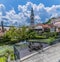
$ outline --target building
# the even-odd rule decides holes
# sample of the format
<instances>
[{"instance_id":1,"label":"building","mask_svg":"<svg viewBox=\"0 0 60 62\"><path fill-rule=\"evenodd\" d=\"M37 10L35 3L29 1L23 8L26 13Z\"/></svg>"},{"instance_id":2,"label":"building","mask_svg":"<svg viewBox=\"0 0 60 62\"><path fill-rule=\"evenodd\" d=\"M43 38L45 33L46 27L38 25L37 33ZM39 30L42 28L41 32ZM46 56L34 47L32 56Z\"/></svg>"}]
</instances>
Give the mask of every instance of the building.
<instances>
[{"instance_id":1,"label":"building","mask_svg":"<svg viewBox=\"0 0 60 62\"><path fill-rule=\"evenodd\" d=\"M4 33L10 29L10 26L6 26L2 27L4 28L4 32L1 25L0 26L0 37L4 35Z\"/></svg>"},{"instance_id":2,"label":"building","mask_svg":"<svg viewBox=\"0 0 60 62\"><path fill-rule=\"evenodd\" d=\"M51 20L51 24L53 24L56 28L56 32L60 32L60 17L56 17L58 18L52 18Z\"/></svg>"},{"instance_id":3,"label":"building","mask_svg":"<svg viewBox=\"0 0 60 62\"><path fill-rule=\"evenodd\" d=\"M42 33L44 30L42 24L38 24L34 26L33 30L37 32L38 33Z\"/></svg>"},{"instance_id":4,"label":"building","mask_svg":"<svg viewBox=\"0 0 60 62\"><path fill-rule=\"evenodd\" d=\"M31 11L30 20L31 20L30 24L31 28L34 28L34 12L32 7Z\"/></svg>"},{"instance_id":5,"label":"building","mask_svg":"<svg viewBox=\"0 0 60 62\"><path fill-rule=\"evenodd\" d=\"M55 26L52 24L38 24L34 26L34 30L40 33L42 32L46 32L50 31L51 32L55 32L56 30Z\"/></svg>"},{"instance_id":6,"label":"building","mask_svg":"<svg viewBox=\"0 0 60 62\"><path fill-rule=\"evenodd\" d=\"M30 24L30 28L34 30L39 33L44 32L50 30L50 32L55 32L55 27L52 23L56 23L53 21L50 23L52 24L42 24L40 23L36 25L34 23L34 12L32 7L31 11L30 20L31 20ZM54 18L54 20L55 20L55 19Z\"/></svg>"}]
</instances>

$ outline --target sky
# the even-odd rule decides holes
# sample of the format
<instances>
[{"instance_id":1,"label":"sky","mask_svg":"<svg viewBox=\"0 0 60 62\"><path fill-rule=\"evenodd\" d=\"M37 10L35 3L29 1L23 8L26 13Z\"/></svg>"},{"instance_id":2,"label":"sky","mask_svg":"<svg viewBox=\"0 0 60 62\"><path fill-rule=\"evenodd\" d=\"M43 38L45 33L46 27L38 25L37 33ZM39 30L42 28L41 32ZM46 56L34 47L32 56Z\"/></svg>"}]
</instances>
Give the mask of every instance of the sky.
<instances>
[{"instance_id":1,"label":"sky","mask_svg":"<svg viewBox=\"0 0 60 62\"><path fill-rule=\"evenodd\" d=\"M3 21L4 21L4 24L7 25L17 25L15 26L20 25L30 25L30 15L31 9L33 6L34 14L35 17L34 18L35 24L39 23L43 23L48 21L50 18L55 17L60 17L60 0L0 0L0 22Z\"/></svg>"}]
</instances>

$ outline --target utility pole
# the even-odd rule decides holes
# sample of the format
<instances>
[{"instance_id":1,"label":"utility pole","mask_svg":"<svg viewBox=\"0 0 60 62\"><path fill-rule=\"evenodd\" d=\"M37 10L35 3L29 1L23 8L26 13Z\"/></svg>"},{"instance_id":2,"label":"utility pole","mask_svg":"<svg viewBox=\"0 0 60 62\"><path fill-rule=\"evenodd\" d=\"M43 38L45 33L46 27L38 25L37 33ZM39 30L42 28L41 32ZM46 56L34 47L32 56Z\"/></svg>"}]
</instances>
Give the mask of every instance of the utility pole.
<instances>
[{"instance_id":1,"label":"utility pole","mask_svg":"<svg viewBox=\"0 0 60 62\"><path fill-rule=\"evenodd\" d=\"M3 21L1 21L2 32L4 32L4 30Z\"/></svg>"}]
</instances>

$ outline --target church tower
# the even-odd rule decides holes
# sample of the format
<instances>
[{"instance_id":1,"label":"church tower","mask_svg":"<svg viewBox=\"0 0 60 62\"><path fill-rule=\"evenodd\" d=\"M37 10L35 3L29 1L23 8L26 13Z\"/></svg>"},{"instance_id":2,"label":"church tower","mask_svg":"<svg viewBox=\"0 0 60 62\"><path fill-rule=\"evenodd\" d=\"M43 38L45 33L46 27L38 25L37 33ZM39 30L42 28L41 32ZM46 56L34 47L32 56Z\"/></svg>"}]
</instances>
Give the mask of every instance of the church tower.
<instances>
[{"instance_id":1,"label":"church tower","mask_svg":"<svg viewBox=\"0 0 60 62\"><path fill-rule=\"evenodd\" d=\"M31 20L30 24L33 28L34 24L34 12L32 7L31 11L30 20Z\"/></svg>"}]
</instances>

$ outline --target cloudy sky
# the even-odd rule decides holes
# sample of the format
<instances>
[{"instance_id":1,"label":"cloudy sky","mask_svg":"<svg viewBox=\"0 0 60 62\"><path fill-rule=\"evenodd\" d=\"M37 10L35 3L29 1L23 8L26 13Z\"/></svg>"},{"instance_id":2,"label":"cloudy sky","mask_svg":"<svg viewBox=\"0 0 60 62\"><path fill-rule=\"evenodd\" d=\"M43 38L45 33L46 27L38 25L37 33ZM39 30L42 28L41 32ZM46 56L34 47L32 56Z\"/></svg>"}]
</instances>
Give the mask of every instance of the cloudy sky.
<instances>
[{"instance_id":1,"label":"cloudy sky","mask_svg":"<svg viewBox=\"0 0 60 62\"><path fill-rule=\"evenodd\" d=\"M60 0L0 0L0 23L3 19L4 23L4 25L16 25L14 26L21 25L29 25L30 23L30 12L32 11L30 11L32 7L33 7L35 18L34 17L35 21L35 24L40 23L46 22L47 20L53 17L59 17L60 15Z\"/></svg>"}]
</instances>

